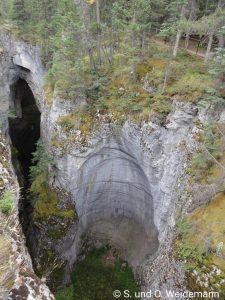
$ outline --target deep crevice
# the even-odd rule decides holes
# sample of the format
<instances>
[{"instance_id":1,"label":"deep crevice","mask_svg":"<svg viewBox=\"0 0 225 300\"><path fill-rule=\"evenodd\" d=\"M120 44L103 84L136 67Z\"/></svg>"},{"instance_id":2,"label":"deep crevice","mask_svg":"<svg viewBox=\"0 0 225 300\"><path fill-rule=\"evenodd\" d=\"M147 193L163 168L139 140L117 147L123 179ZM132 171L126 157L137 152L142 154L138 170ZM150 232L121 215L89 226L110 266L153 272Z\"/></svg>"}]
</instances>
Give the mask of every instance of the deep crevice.
<instances>
[{"instance_id":1,"label":"deep crevice","mask_svg":"<svg viewBox=\"0 0 225 300\"><path fill-rule=\"evenodd\" d=\"M13 113L11 117L9 117L9 133L12 143L12 160L15 170L16 171L21 189L22 199L19 205L19 213L24 232L25 234L29 222L32 211L32 207L27 198L27 192L30 186L29 173L32 157L32 153L35 151L37 142L40 137L40 119L41 115L39 111L33 94L27 82L23 79L19 78L10 88L11 98L11 110Z\"/></svg>"}]
</instances>

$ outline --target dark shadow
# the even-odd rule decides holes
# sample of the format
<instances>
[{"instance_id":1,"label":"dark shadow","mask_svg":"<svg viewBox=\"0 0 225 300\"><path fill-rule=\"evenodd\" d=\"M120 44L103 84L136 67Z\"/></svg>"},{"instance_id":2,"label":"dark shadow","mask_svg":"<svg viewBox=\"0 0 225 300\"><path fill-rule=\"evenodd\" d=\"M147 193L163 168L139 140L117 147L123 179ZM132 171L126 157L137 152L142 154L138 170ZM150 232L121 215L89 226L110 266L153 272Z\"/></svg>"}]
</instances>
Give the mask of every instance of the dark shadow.
<instances>
[{"instance_id":1,"label":"dark shadow","mask_svg":"<svg viewBox=\"0 0 225 300\"><path fill-rule=\"evenodd\" d=\"M25 235L28 239L28 234L33 208L29 198L29 190L30 184L29 171L32 160L32 154L36 149L36 144L40 136L40 119L41 115L36 104L34 96L29 86L25 80L20 79L10 87L11 99L12 107L10 108L9 121L9 133L12 143L12 162L17 175L21 190L21 195L19 203L19 218ZM29 248L28 241L27 242L28 249Z\"/></svg>"},{"instance_id":2,"label":"dark shadow","mask_svg":"<svg viewBox=\"0 0 225 300\"><path fill-rule=\"evenodd\" d=\"M36 148L36 143L40 137L40 117L41 115L36 104L34 96L30 88L25 80L19 79L16 83L11 86L11 94L14 104L14 109L15 116L9 118L9 132L14 150L13 152L16 153L16 158L20 165L19 169L17 164L16 170L18 177L24 176L22 181L20 177L18 182L23 182L24 188L29 187L29 168L31 164L32 154ZM15 157L13 159L15 162Z\"/></svg>"}]
</instances>

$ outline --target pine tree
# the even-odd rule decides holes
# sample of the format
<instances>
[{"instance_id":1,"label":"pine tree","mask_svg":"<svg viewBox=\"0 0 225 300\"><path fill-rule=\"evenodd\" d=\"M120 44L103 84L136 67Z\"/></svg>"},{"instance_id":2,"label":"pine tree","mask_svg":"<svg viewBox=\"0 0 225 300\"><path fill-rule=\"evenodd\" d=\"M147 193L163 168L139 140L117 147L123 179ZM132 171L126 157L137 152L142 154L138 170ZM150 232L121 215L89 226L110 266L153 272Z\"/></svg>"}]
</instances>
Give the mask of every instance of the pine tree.
<instances>
[{"instance_id":1,"label":"pine tree","mask_svg":"<svg viewBox=\"0 0 225 300\"><path fill-rule=\"evenodd\" d=\"M1 0L0 3L0 17L1 19L5 19L9 18L10 15L12 10L12 0Z\"/></svg>"},{"instance_id":2,"label":"pine tree","mask_svg":"<svg viewBox=\"0 0 225 300\"><path fill-rule=\"evenodd\" d=\"M13 4L12 13L12 18L18 26L24 26L26 23L28 19L27 16L27 12L26 7L25 0L14 0Z\"/></svg>"}]
</instances>

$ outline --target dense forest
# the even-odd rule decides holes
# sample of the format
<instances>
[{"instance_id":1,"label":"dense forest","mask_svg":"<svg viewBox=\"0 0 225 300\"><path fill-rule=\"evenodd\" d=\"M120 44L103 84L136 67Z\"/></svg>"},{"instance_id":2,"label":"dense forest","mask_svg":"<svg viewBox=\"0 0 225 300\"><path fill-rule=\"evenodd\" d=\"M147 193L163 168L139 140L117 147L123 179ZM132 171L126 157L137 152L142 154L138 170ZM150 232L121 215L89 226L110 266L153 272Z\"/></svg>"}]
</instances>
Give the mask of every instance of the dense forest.
<instances>
[{"instance_id":1,"label":"dense forest","mask_svg":"<svg viewBox=\"0 0 225 300\"><path fill-rule=\"evenodd\" d=\"M87 88L87 84L91 82L94 86L88 91L91 93L104 83L103 77L111 73L116 64L123 64L128 58L133 68L134 81L138 75L136 71L139 61L151 53L150 44L153 39L158 38L168 43L168 53L165 54L167 62L165 66L163 82L160 92L164 91L169 80L169 69L170 61L176 58L180 41L184 41L183 47L188 49L192 45L194 39L195 47L205 48L204 57L205 62L209 62L211 50L214 50L214 63L213 72L218 75L218 81L223 81L223 72L218 68L224 63L225 27L225 0L176 0L172 1L164 0L155 1L149 0L111 1L101 0L89 0L85 1L77 0L43 0L39 1L35 0L30 1L26 0L2 0L1 5L1 23L6 25L13 21L14 26L12 30L23 39L41 47L43 63L48 71L46 78L46 82L52 89L57 88L64 98L72 98L83 88ZM85 72L89 75L85 77Z\"/></svg>"}]
</instances>

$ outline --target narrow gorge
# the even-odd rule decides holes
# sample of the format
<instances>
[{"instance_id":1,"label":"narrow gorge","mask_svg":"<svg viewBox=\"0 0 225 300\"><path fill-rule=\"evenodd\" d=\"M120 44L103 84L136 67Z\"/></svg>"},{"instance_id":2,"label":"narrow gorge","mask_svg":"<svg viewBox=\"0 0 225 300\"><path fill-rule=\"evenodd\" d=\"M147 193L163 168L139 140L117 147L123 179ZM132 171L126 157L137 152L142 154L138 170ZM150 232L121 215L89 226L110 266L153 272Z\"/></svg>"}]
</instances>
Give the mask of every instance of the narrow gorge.
<instances>
[{"instance_id":1,"label":"narrow gorge","mask_svg":"<svg viewBox=\"0 0 225 300\"><path fill-rule=\"evenodd\" d=\"M45 267L50 268L46 263L52 258L60 260L59 269L61 279L55 278L53 273L53 288L68 281L71 273L68 273L80 252L84 250L84 243L91 243L92 247L96 245L110 245L119 251L120 255L134 267L140 266L148 256L156 252L158 248L158 231L154 223L154 215L153 200L149 181L141 165L142 150L136 144L129 141L128 137L115 133L108 127L107 137L98 141L99 145L84 154L78 150L74 160L70 159L69 170L67 165L59 166L60 161L55 154L54 164L48 176L49 183L47 188L52 192L46 192L45 197L58 197L57 206L66 206L65 214L61 214L58 208L51 212L46 206L46 212L40 211L38 206L33 206L32 201L39 201L34 198L40 196L41 190L35 190L34 196L29 192L32 182L30 176L30 167L32 163L32 155L36 150L36 145L42 133L42 137L48 147L48 140L52 133L41 116L46 114L47 108L41 98L39 104L44 112L40 113L37 102L31 89L34 85L36 90L41 89L34 80L33 72L29 69L27 60L31 59L32 67L37 69L35 74L40 74L42 70L40 65L35 65L32 56L28 57L27 46L22 44L22 48L16 55L19 65L12 64L13 74L12 82L10 86L9 105L9 123L8 132L12 145L12 162L21 187L21 198L18 204L20 219L36 272L41 275L46 272ZM72 217L66 213L70 211L68 207L72 207L77 210ZM68 152L61 158L68 160ZM50 118L46 123L53 123ZM67 275L61 268L66 269ZM50 220L50 224L45 223Z\"/></svg>"},{"instance_id":2,"label":"narrow gorge","mask_svg":"<svg viewBox=\"0 0 225 300\"><path fill-rule=\"evenodd\" d=\"M205 52L205 60L189 51L177 48L179 43L187 43L187 36L174 32L171 36L162 25L167 19L167 9L174 16L168 5L161 10L162 3L151 3L151 7L138 8L132 1L76 1L64 0L53 4L26 2L24 7L15 0L9 8L4 0L4 9L8 9L13 16L12 20L0 23L0 158L0 300L112 300L118 298L160 299L165 300L175 299L171 293L177 292L180 299L191 299L190 293L205 293L207 299L225 298L224 231L223 213L225 208L224 184L225 138L224 89L222 85L218 88L218 82L223 82L221 72L214 76L219 67L218 60L211 58L211 66L207 65L209 45L201 47ZM158 12L149 20L162 29L147 28L146 9ZM188 17L190 2L181 5L182 20ZM201 34L190 29L190 35L199 38ZM26 10L33 18L24 18ZM36 12L43 7L45 14ZM98 4L102 10L101 21ZM121 33L117 26L125 28ZM214 38L219 44L221 37ZM191 10L198 4L194 1ZM175 45L171 52L172 41Z\"/></svg>"},{"instance_id":3,"label":"narrow gorge","mask_svg":"<svg viewBox=\"0 0 225 300\"><path fill-rule=\"evenodd\" d=\"M167 117L170 121L166 127L150 122L138 126L131 122L127 122L118 130L116 124L100 120L102 126L89 137L86 146L79 142L79 129L69 133L77 137L78 142L71 143L57 124L57 115L65 114L77 103L68 102L64 108L61 98L54 97L51 108L44 100L42 68L35 49L25 44L15 42L9 51L11 58L4 61L4 69L10 79L3 86L8 96L5 114L9 110L9 127L5 126L12 144L12 157L15 171L22 187L20 200L18 206L34 269L39 276L47 276L49 286L54 290L70 281L70 272L80 253L95 246L111 245L119 251L120 256L138 271L140 278L149 258L156 253L168 234L168 228L174 224L175 215L179 208L176 203L184 187L174 182L182 182L184 177L185 155L180 151L187 133L193 131L193 121L196 116L196 110L190 105L174 103L174 111ZM47 183L38 182L35 192L34 207L26 191L30 186L29 169L37 141L41 137L47 149L51 149L55 162L49 167ZM64 149L50 147L52 137L62 139ZM46 197L46 209L38 203L41 197ZM80 106L86 100L80 99Z\"/></svg>"}]
</instances>

